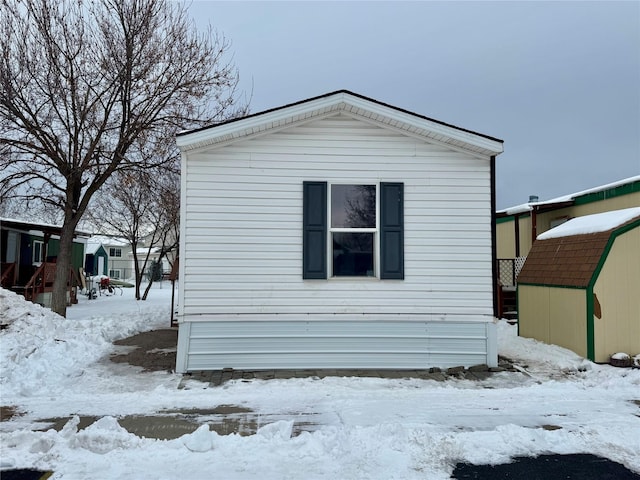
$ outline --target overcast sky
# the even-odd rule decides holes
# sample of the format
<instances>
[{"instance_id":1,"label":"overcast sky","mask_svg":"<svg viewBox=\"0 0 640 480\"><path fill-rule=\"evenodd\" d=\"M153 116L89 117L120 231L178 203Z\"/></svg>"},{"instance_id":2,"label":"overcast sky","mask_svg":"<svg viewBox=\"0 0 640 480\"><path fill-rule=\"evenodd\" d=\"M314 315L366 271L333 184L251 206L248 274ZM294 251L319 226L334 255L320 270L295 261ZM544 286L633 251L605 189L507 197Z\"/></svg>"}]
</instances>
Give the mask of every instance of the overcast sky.
<instances>
[{"instance_id":1,"label":"overcast sky","mask_svg":"<svg viewBox=\"0 0 640 480\"><path fill-rule=\"evenodd\" d=\"M544 200L640 174L640 2L305 2L230 2L196 1L189 8L200 26L209 23L232 42L231 52L241 77L241 89L252 94L250 106L253 113L342 89L346 89L410 111L504 140L505 152L497 158L497 207L504 208L526 202L532 193Z\"/></svg>"}]
</instances>

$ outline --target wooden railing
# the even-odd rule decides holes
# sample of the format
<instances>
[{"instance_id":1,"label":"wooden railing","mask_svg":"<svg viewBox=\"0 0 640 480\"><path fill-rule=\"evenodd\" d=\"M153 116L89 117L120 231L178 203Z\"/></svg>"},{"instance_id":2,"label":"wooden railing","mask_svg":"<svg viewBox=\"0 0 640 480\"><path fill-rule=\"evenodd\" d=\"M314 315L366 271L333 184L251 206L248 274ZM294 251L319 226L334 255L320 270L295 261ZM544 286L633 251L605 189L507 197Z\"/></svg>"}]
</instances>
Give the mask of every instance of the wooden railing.
<instances>
[{"instance_id":1,"label":"wooden railing","mask_svg":"<svg viewBox=\"0 0 640 480\"><path fill-rule=\"evenodd\" d=\"M25 298L30 301L35 301L38 295L43 293L52 292L53 288L53 283L56 276L57 263L47 262L43 262L37 269L25 286L24 293ZM80 284L78 277L74 269L70 267L67 283L70 304L77 303L75 288L74 287Z\"/></svg>"},{"instance_id":2,"label":"wooden railing","mask_svg":"<svg viewBox=\"0 0 640 480\"><path fill-rule=\"evenodd\" d=\"M11 263L2 263L1 268L2 274L1 272L0 284L2 288L9 289L13 286L15 282L16 264L15 262Z\"/></svg>"}]
</instances>

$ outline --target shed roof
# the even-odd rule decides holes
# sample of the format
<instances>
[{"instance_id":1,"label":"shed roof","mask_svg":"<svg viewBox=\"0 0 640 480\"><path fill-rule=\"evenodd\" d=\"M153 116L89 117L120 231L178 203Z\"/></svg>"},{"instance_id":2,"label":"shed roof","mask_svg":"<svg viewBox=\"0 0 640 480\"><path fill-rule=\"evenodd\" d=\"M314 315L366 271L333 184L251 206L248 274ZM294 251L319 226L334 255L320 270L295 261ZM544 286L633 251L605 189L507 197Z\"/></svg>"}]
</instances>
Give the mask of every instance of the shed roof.
<instances>
[{"instance_id":1,"label":"shed roof","mask_svg":"<svg viewBox=\"0 0 640 480\"><path fill-rule=\"evenodd\" d=\"M86 248L85 253L88 254L95 254L99 249L102 245L102 243L89 240L86 245Z\"/></svg>"},{"instance_id":2,"label":"shed roof","mask_svg":"<svg viewBox=\"0 0 640 480\"><path fill-rule=\"evenodd\" d=\"M443 144L483 156L495 156L503 152L503 140L468 130L430 118L345 90L334 92L276 108L194 130L178 133L177 144L184 152L198 148L222 144L255 135L288 127L294 124L341 113L370 121L437 143Z\"/></svg>"},{"instance_id":3,"label":"shed roof","mask_svg":"<svg viewBox=\"0 0 640 480\"><path fill-rule=\"evenodd\" d=\"M536 240L531 249L517 280L519 284L536 284L553 286L587 288L606 250L612 234L627 226L640 227L640 214L621 224L603 231L565 236L557 236ZM583 222L586 217L599 217L596 215L575 218Z\"/></svg>"},{"instance_id":4,"label":"shed roof","mask_svg":"<svg viewBox=\"0 0 640 480\"><path fill-rule=\"evenodd\" d=\"M576 287L587 287L607 245L611 231L597 233L553 238L535 241L522 269L518 277L518 283L530 283L548 285Z\"/></svg>"}]
</instances>

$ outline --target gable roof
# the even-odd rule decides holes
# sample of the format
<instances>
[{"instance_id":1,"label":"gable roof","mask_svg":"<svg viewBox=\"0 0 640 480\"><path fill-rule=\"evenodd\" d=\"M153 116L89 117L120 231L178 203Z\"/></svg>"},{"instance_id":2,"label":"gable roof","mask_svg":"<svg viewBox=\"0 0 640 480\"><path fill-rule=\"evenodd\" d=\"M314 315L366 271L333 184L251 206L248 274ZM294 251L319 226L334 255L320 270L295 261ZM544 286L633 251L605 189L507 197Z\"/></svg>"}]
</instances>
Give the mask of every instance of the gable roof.
<instances>
[{"instance_id":1,"label":"gable roof","mask_svg":"<svg viewBox=\"0 0 640 480\"><path fill-rule=\"evenodd\" d=\"M85 254L94 254L102 247L102 243L89 240L86 245Z\"/></svg>"},{"instance_id":2,"label":"gable roof","mask_svg":"<svg viewBox=\"0 0 640 480\"><path fill-rule=\"evenodd\" d=\"M524 283L566 287L587 288L600 263L610 241L612 234L623 230L627 227L632 228L640 227L640 208L633 208L605 213L609 215L597 214L575 218L556 228L565 227L566 232L578 232L586 225L590 225L594 228L583 229L591 233L578 233L570 235L562 235L539 237L534 243L517 280L519 284ZM600 221L603 228L609 227L605 230L600 230L597 226ZM614 217L619 219L618 224L610 222ZM619 212L631 213L636 215L624 215Z\"/></svg>"},{"instance_id":3,"label":"gable roof","mask_svg":"<svg viewBox=\"0 0 640 480\"><path fill-rule=\"evenodd\" d=\"M340 90L331 93L198 129L179 133L177 137L177 145L184 151L227 142L283 128L296 123L324 117L340 113L344 113L356 118L372 121L386 127L396 129L408 134L481 155L490 156L497 155L503 152L502 140L455 126L433 119L345 90Z\"/></svg>"}]
</instances>

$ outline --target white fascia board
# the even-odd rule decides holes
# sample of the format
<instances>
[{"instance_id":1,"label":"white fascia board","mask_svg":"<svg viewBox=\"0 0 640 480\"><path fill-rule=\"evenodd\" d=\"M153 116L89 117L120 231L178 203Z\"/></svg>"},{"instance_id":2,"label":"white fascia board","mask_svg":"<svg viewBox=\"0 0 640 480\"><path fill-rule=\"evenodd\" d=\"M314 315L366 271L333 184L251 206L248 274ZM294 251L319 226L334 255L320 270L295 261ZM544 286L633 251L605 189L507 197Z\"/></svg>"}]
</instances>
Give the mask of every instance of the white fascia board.
<instances>
[{"instance_id":1,"label":"white fascia board","mask_svg":"<svg viewBox=\"0 0 640 480\"><path fill-rule=\"evenodd\" d=\"M290 118L294 118L318 110L328 109L330 107L339 105L340 100L335 97L343 98L344 94L336 94L338 95L323 98L267 113L217 126L198 131L185 135L177 137L176 142L178 147L184 150L190 150L208 144L215 143L215 138L224 137L229 135L242 136L244 132L252 131L269 124L276 124Z\"/></svg>"},{"instance_id":2,"label":"white fascia board","mask_svg":"<svg viewBox=\"0 0 640 480\"><path fill-rule=\"evenodd\" d=\"M346 103L378 115L384 116L396 121L400 122L406 126L402 129L408 129L412 127L425 130L434 135L440 135L459 142L489 151L496 156L504 151L502 142L494 140L433 121L427 119L421 118L406 112L391 109L383 105L376 104L357 97L353 97L349 96ZM422 134L421 136L428 138L431 136Z\"/></svg>"},{"instance_id":3,"label":"white fascia board","mask_svg":"<svg viewBox=\"0 0 640 480\"><path fill-rule=\"evenodd\" d=\"M503 146L502 142L488 138L432 121L342 92L332 95L242 120L238 120L225 125L210 128L177 137L176 143L184 152L215 143L218 138L240 137L248 133L254 133L258 130L265 130L266 126L273 126L318 116L333 111L345 110L345 106L349 104L351 113L359 116L358 109L368 112L375 116L387 117L392 122L398 122L390 125L426 139L445 137L450 141L439 140L439 143L456 145L463 148L467 144L473 152L480 148L488 155L497 155L503 152Z\"/></svg>"}]
</instances>

